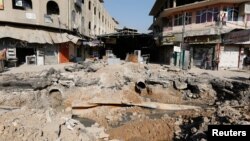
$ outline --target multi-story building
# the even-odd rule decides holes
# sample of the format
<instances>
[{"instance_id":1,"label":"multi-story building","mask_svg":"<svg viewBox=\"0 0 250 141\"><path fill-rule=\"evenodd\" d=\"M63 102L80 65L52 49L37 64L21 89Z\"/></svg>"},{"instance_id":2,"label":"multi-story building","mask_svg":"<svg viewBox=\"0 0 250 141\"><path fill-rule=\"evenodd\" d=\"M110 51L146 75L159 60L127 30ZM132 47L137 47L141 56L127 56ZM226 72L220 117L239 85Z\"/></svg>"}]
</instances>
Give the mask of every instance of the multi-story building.
<instances>
[{"instance_id":1,"label":"multi-story building","mask_svg":"<svg viewBox=\"0 0 250 141\"><path fill-rule=\"evenodd\" d=\"M250 5L249 0L173 0L156 0L154 5L149 14L154 17L153 22L150 28L154 33L156 39L162 53L160 60L165 63L179 65L178 63L185 67L196 66L200 67L207 66L212 66L212 62L219 62L219 68L236 68L240 67L241 61L243 56L242 51L242 46L236 45L233 43L227 44L223 42L222 37L226 34L235 30L248 29L250 28Z\"/></svg>"},{"instance_id":2,"label":"multi-story building","mask_svg":"<svg viewBox=\"0 0 250 141\"><path fill-rule=\"evenodd\" d=\"M81 32L85 35L87 35L91 37L95 37L95 36L103 34L114 33L117 28L119 23L112 17L109 14L106 10L103 4L104 1L102 0L85 0L83 5L82 16L81 15L82 20L81 20L84 24L82 25L83 27Z\"/></svg>"},{"instance_id":3,"label":"multi-story building","mask_svg":"<svg viewBox=\"0 0 250 141\"><path fill-rule=\"evenodd\" d=\"M47 64L52 64L68 62L71 56L75 56L82 57L82 48L81 46L82 40L91 39L101 34L114 32L117 27L118 23L115 19L110 16L103 5L104 0L0 0L0 48L8 48L7 57L9 59L17 60L20 63L27 61L30 58L34 60L36 64L40 65Z\"/></svg>"}]
</instances>

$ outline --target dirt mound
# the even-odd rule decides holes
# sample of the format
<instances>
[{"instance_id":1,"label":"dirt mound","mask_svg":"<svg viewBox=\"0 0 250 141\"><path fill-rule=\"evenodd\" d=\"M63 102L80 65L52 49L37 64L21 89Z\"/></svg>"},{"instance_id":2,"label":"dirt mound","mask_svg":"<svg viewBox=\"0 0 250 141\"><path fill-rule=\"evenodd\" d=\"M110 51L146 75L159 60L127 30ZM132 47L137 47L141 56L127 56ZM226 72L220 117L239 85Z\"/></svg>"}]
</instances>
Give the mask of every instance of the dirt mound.
<instances>
[{"instance_id":1,"label":"dirt mound","mask_svg":"<svg viewBox=\"0 0 250 141\"><path fill-rule=\"evenodd\" d=\"M114 128L108 131L109 135L110 133L110 138L123 140L130 141L154 141L159 140L172 141L173 137L173 126L171 122L172 121L162 120L143 120L141 121L134 121L126 124L117 128Z\"/></svg>"}]
</instances>

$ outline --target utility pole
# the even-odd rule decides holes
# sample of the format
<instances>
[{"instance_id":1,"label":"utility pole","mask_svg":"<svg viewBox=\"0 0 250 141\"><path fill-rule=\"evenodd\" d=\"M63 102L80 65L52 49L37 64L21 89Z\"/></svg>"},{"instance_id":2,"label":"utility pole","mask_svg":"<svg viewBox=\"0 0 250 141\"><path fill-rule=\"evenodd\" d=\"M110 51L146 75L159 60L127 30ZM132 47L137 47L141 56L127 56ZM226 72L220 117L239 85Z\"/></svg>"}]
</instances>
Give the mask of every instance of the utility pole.
<instances>
[{"instance_id":1,"label":"utility pole","mask_svg":"<svg viewBox=\"0 0 250 141\"><path fill-rule=\"evenodd\" d=\"M186 19L186 12L184 12L182 17L183 23L182 33L181 48L180 61L180 65L179 63L180 67L181 68L183 69L184 68L185 58L184 60L185 56L184 43L184 35L185 31Z\"/></svg>"},{"instance_id":2,"label":"utility pole","mask_svg":"<svg viewBox=\"0 0 250 141\"><path fill-rule=\"evenodd\" d=\"M218 16L219 23L218 27L219 26L218 34L219 32L219 38L218 43L216 49L215 53L216 51L216 58L215 56L216 60L215 58L216 63L215 61L216 65L216 68L218 71L220 59L220 52L222 40L222 32L221 34L223 26L224 23L222 22L225 22L223 18L224 17L220 17L224 15L225 14L221 15L219 12L219 18Z\"/></svg>"}]
</instances>

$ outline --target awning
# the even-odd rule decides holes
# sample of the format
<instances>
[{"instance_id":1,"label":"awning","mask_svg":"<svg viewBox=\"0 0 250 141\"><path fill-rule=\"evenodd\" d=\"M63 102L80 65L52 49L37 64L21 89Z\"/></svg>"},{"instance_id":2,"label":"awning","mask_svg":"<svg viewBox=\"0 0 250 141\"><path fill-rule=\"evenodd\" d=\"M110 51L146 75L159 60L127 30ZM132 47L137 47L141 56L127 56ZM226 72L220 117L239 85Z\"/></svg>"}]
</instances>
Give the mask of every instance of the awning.
<instances>
[{"instance_id":1,"label":"awning","mask_svg":"<svg viewBox=\"0 0 250 141\"><path fill-rule=\"evenodd\" d=\"M64 33L55 32L42 30L40 29L21 28L9 26L0 26L0 39L3 38L11 38L19 40L26 41L29 43L33 43L46 44L46 43L51 44L63 43L70 42L77 44L78 41L82 39L81 38L64 32Z\"/></svg>"},{"instance_id":2,"label":"awning","mask_svg":"<svg viewBox=\"0 0 250 141\"><path fill-rule=\"evenodd\" d=\"M208 29L196 30L187 30L184 35L186 37L198 36L211 35L219 35L227 33L233 30L232 28L224 28L220 29L212 28L206 28Z\"/></svg>"},{"instance_id":3,"label":"awning","mask_svg":"<svg viewBox=\"0 0 250 141\"><path fill-rule=\"evenodd\" d=\"M250 45L250 41L245 41L247 42L242 42L236 43L234 44L243 45Z\"/></svg>"},{"instance_id":4,"label":"awning","mask_svg":"<svg viewBox=\"0 0 250 141\"><path fill-rule=\"evenodd\" d=\"M250 40L250 30L239 30L241 31L237 31L231 32L227 34L226 33L223 39L223 43L226 44L249 44Z\"/></svg>"}]
</instances>

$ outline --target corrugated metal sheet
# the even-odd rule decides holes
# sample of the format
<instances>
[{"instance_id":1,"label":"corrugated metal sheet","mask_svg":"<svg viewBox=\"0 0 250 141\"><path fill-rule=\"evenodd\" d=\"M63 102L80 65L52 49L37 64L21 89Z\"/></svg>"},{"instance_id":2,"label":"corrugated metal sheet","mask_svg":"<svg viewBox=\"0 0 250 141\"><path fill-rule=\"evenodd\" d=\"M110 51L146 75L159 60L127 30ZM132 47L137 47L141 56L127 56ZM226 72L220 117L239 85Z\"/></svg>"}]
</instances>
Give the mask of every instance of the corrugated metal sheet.
<instances>
[{"instance_id":1,"label":"corrugated metal sheet","mask_svg":"<svg viewBox=\"0 0 250 141\"><path fill-rule=\"evenodd\" d=\"M30 43L32 43L47 44L45 43L52 44L60 43L73 42L75 45L78 41L82 39L78 37L67 33L61 33L48 31L36 29L20 28L8 26L0 26L0 39L3 38L11 38L29 42Z\"/></svg>"}]
</instances>

